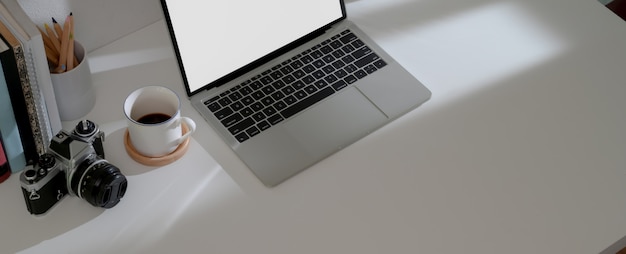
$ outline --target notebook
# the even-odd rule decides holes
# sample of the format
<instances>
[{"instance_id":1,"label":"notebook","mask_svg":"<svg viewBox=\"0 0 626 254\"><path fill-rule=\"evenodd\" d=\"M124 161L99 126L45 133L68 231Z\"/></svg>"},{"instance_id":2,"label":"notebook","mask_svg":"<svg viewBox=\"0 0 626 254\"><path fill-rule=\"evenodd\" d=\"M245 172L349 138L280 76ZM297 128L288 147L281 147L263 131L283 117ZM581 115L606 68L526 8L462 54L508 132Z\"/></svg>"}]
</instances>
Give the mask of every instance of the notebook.
<instances>
[{"instance_id":1,"label":"notebook","mask_svg":"<svg viewBox=\"0 0 626 254\"><path fill-rule=\"evenodd\" d=\"M431 92L347 18L343 0L302 0L296 1L264 0L214 1L210 3L187 0L161 0L162 6L184 85L191 103L265 186L275 186L422 104L430 98Z\"/></svg>"}]
</instances>

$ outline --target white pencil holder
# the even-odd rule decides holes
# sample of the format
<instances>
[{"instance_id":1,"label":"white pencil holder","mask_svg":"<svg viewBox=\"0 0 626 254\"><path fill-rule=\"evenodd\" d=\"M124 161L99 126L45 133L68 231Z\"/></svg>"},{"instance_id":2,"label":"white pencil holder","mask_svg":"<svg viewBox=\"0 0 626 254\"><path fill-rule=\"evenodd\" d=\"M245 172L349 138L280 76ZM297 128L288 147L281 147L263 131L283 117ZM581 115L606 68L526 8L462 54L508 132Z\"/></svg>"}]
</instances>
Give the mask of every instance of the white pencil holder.
<instances>
[{"instance_id":1,"label":"white pencil holder","mask_svg":"<svg viewBox=\"0 0 626 254\"><path fill-rule=\"evenodd\" d=\"M95 103L95 93L92 82L91 71L87 59L87 54L84 48L79 42L74 41L74 53L78 61L78 65L71 70L61 73L51 73L52 82L61 120L64 121L76 120L84 116L91 111Z\"/></svg>"}]
</instances>

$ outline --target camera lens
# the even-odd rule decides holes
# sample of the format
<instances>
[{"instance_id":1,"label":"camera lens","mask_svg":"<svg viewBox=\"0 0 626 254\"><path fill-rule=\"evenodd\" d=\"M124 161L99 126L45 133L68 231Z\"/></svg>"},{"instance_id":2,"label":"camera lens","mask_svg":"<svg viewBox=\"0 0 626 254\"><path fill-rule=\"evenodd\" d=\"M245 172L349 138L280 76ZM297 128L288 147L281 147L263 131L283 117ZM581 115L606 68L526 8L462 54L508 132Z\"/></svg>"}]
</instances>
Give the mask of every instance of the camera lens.
<instances>
[{"instance_id":1,"label":"camera lens","mask_svg":"<svg viewBox=\"0 0 626 254\"><path fill-rule=\"evenodd\" d=\"M126 178L119 169L105 160L97 158L88 158L83 161L76 169L71 177L70 188L76 195L85 200L94 206L108 208L114 207L119 202L126 192L127 184Z\"/></svg>"}]
</instances>

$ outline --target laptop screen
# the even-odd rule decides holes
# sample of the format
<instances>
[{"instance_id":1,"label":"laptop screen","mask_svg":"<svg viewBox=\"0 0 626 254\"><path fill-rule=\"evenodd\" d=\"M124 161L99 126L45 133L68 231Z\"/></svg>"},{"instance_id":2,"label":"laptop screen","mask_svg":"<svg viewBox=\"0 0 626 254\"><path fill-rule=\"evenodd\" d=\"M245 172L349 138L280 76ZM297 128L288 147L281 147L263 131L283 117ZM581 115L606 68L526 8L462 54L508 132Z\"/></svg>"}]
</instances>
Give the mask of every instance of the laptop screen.
<instances>
[{"instance_id":1,"label":"laptop screen","mask_svg":"<svg viewBox=\"0 0 626 254\"><path fill-rule=\"evenodd\" d=\"M204 88L216 86L260 64L270 56L293 45L293 42L345 17L342 0L244 0L232 1L226 0L209 2L193 0L161 0L164 9L187 90L189 96Z\"/></svg>"}]
</instances>

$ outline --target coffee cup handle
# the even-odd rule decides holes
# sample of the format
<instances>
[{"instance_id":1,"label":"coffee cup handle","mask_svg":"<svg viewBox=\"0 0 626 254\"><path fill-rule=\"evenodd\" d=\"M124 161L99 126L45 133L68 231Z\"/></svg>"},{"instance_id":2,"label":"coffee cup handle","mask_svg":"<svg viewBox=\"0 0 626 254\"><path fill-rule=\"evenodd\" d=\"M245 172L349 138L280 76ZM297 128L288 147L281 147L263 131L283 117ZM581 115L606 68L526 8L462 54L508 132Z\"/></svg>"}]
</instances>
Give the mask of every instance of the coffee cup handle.
<instances>
[{"instance_id":1,"label":"coffee cup handle","mask_svg":"<svg viewBox=\"0 0 626 254\"><path fill-rule=\"evenodd\" d=\"M195 132L196 128L196 124L191 118L187 117L180 117L181 121L185 123L187 125L188 129L188 131L179 138L178 142L179 144L184 142L189 136Z\"/></svg>"}]
</instances>

